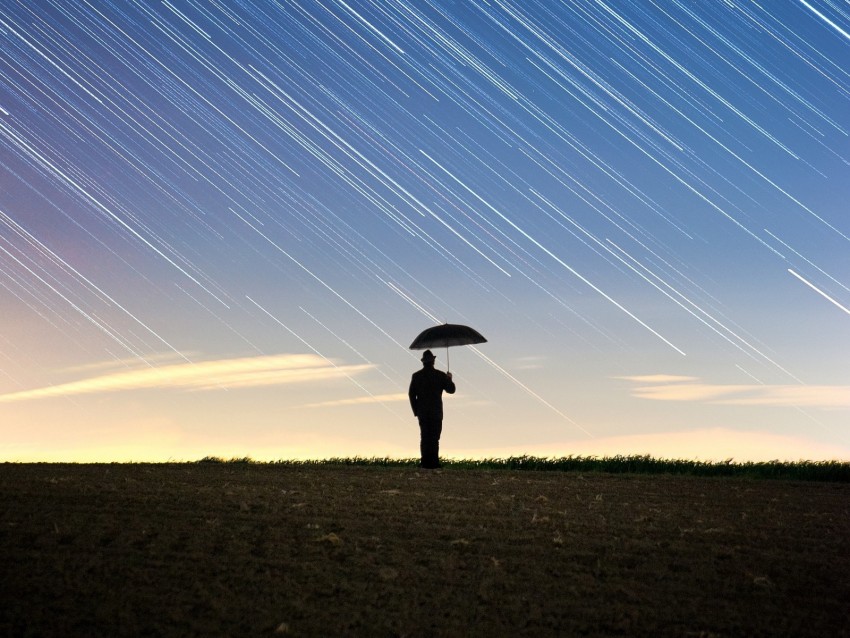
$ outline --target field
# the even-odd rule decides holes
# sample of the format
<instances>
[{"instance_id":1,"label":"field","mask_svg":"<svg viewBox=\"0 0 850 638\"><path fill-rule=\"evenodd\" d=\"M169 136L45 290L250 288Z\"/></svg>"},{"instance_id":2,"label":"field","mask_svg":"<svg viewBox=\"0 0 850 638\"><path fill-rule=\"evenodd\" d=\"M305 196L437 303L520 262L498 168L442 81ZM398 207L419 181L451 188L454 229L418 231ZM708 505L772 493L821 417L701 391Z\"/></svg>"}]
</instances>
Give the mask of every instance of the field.
<instances>
[{"instance_id":1,"label":"field","mask_svg":"<svg viewBox=\"0 0 850 638\"><path fill-rule=\"evenodd\" d=\"M534 471L449 467L439 472L374 465L211 463L189 464L0 465L0 580L4 591L0 614L0 636L255 636L552 636L556 635L733 636L850 636L850 483L658 474Z\"/></svg>"}]
</instances>

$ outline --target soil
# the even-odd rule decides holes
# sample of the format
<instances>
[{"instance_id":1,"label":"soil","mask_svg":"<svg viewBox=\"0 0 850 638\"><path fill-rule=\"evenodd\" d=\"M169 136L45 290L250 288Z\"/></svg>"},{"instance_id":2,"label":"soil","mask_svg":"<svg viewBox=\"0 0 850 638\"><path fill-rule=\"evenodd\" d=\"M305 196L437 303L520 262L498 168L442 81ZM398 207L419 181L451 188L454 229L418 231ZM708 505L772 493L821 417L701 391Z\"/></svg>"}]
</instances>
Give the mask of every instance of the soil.
<instances>
[{"instance_id":1,"label":"soil","mask_svg":"<svg viewBox=\"0 0 850 638\"><path fill-rule=\"evenodd\" d=\"M770 480L447 469L437 472L406 468L321 466L315 467L211 463L154 465L0 465L0 635L17 636L585 636L850 636L850 485Z\"/></svg>"}]
</instances>

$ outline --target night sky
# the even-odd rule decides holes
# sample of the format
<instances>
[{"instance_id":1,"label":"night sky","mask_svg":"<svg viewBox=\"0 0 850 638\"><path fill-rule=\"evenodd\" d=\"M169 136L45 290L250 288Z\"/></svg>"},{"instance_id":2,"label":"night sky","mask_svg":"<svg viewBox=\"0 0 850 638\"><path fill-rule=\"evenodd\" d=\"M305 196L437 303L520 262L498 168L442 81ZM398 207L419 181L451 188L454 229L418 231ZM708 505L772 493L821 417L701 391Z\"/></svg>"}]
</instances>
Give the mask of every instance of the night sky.
<instances>
[{"instance_id":1,"label":"night sky","mask_svg":"<svg viewBox=\"0 0 850 638\"><path fill-rule=\"evenodd\" d=\"M264 459L418 455L418 432L405 394L421 353L407 348L421 329L443 322L473 325L489 343L436 351L439 369L449 363L459 391L446 399L442 454L455 457L641 453L682 459L850 459L850 5L832 0L676 2L486 0L442 1L40 1L4 0L0 13L0 460L195 460L207 455Z\"/></svg>"}]
</instances>

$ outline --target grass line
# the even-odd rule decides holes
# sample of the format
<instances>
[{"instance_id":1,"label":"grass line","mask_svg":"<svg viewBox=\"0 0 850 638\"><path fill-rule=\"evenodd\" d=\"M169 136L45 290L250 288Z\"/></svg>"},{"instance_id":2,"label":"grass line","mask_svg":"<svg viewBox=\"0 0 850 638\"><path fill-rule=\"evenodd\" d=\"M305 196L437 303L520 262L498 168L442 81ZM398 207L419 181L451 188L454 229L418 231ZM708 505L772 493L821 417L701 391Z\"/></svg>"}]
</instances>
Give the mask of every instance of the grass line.
<instances>
[{"instance_id":1,"label":"grass line","mask_svg":"<svg viewBox=\"0 0 850 638\"><path fill-rule=\"evenodd\" d=\"M736 462L731 459L719 462L682 459L662 459L647 455L603 457L589 456L570 456L555 458L522 455L505 458L471 459L446 459L442 461L444 468L452 469L508 470L650 474L672 474L711 477L743 477L813 481L850 482L850 463L839 461L798 461ZM337 457L321 460L282 460L269 463L289 467L346 466L389 467L418 467L418 459L398 459L386 457ZM218 457L206 457L196 463L265 464L246 457L226 460Z\"/></svg>"}]
</instances>

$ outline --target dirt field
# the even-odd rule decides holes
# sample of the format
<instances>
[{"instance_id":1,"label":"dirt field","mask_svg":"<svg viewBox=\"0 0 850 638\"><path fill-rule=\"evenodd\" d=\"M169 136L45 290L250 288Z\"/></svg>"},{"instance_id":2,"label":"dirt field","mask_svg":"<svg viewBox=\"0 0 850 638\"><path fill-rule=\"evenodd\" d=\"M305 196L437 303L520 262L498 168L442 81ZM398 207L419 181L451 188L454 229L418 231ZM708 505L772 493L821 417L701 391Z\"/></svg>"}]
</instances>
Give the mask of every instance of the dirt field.
<instances>
[{"instance_id":1,"label":"dirt field","mask_svg":"<svg viewBox=\"0 0 850 638\"><path fill-rule=\"evenodd\" d=\"M4 591L0 608L0 635L19 636L244 636L286 634L296 636L511 636L519 635L850 636L850 484L758 480L448 469L436 474L414 469L355 467L292 468L246 464L103 465L5 465L0 465L0 580Z\"/></svg>"}]
</instances>

